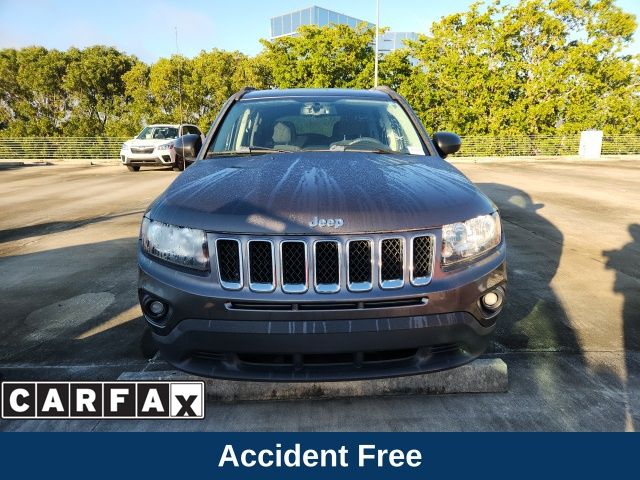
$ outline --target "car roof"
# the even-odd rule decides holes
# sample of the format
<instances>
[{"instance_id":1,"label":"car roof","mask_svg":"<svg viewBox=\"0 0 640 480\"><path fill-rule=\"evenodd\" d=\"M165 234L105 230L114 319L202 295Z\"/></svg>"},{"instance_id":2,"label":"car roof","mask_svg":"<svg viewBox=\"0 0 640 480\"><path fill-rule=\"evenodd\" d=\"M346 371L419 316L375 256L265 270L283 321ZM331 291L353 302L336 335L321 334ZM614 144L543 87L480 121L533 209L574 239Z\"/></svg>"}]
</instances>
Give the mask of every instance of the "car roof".
<instances>
[{"instance_id":1,"label":"car roof","mask_svg":"<svg viewBox=\"0 0 640 480\"><path fill-rule=\"evenodd\" d=\"M298 88L296 89L283 89L261 90L248 90L241 99L277 98L290 97L333 97L335 96L356 98L383 99L387 100L391 97L383 91L377 90L349 89L331 88L313 89Z\"/></svg>"}]
</instances>

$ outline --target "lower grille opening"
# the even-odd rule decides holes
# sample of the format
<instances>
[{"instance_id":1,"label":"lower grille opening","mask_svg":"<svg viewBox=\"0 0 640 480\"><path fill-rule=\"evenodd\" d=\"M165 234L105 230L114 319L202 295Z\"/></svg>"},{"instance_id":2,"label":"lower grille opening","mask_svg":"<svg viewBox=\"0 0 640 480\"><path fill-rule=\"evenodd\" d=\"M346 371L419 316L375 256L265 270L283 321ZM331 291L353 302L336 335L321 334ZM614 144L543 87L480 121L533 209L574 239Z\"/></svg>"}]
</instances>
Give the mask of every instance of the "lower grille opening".
<instances>
[{"instance_id":1,"label":"lower grille opening","mask_svg":"<svg viewBox=\"0 0 640 480\"><path fill-rule=\"evenodd\" d=\"M428 297L413 297L412 298L362 302L321 302L299 303L263 302L250 302L234 301L225 303L227 308L233 310L293 311L314 311L347 310L370 309L389 308L408 307L426 305L428 301Z\"/></svg>"},{"instance_id":2,"label":"lower grille opening","mask_svg":"<svg viewBox=\"0 0 640 480\"><path fill-rule=\"evenodd\" d=\"M294 304L288 303L284 303L268 302L264 303L252 302L228 302L226 305L228 309L237 310L252 310L275 311L289 311L294 309Z\"/></svg>"},{"instance_id":3,"label":"lower grille opening","mask_svg":"<svg viewBox=\"0 0 640 480\"><path fill-rule=\"evenodd\" d=\"M311 311L316 310L339 310L358 309L358 303L354 302L342 302L326 303L311 303L299 304L298 307L299 310Z\"/></svg>"},{"instance_id":4,"label":"lower grille opening","mask_svg":"<svg viewBox=\"0 0 640 480\"><path fill-rule=\"evenodd\" d=\"M301 355L301 364L309 366L332 365L349 365L359 363L365 364L370 363L401 361L407 360L413 357L417 354L418 349L415 348L411 349L404 349L366 352L347 352L331 354L305 354ZM237 355L238 360L243 363L253 365L293 366L295 362L294 354L247 354L243 353ZM363 360L357 362L358 356Z\"/></svg>"},{"instance_id":5,"label":"lower grille opening","mask_svg":"<svg viewBox=\"0 0 640 480\"><path fill-rule=\"evenodd\" d=\"M215 361L221 361L225 359L226 358L226 354L217 352L197 351L192 354L192 356L201 359Z\"/></svg>"},{"instance_id":6,"label":"lower grille opening","mask_svg":"<svg viewBox=\"0 0 640 480\"><path fill-rule=\"evenodd\" d=\"M363 308L390 308L410 306L417 306L422 305L427 303L427 297L418 297L414 298L393 300L380 301L364 302Z\"/></svg>"},{"instance_id":7,"label":"lower grille opening","mask_svg":"<svg viewBox=\"0 0 640 480\"><path fill-rule=\"evenodd\" d=\"M383 362L405 360L415 356L417 353L417 349L413 348L414 349L408 349L388 350L382 351L364 352L363 357L363 363Z\"/></svg>"},{"instance_id":8,"label":"lower grille opening","mask_svg":"<svg viewBox=\"0 0 640 480\"><path fill-rule=\"evenodd\" d=\"M262 365L284 365L288 366L293 365L294 361L293 359L293 355L289 354L238 354L237 356L240 361L247 364Z\"/></svg>"},{"instance_id":9,"label":"lower grille opening","mask_svg":"<svg viewBox=\"0 0 640 480\"><path fill-rule=\"evenodd\" d=\"M440 354L452 352L459 350L461 348L460 344L456 343L450 343L446 344L443 344L432 346L429 350L430 353L435 354Z\"/></svg>"}]
</instances>

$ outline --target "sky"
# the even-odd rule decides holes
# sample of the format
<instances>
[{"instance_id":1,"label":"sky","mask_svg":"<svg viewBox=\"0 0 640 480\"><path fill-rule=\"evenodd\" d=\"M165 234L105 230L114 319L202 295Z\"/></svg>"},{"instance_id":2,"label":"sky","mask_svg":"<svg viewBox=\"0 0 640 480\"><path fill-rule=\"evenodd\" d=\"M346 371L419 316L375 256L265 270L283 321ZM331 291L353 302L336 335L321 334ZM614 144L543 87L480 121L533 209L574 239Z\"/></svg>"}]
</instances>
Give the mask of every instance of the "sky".
<instances>
[{"instance_id":1,"label":"sky","mask_svg":"<svg viewBox=\"0 0 640 480\"><path fill-rule=\"evenodd\" d=\"M244 0L240 2L229 0L112 0L92 2L88 0L0 0L0 48L18 48L31 45L36 45L63 50L73 46L80 48L96 44L110 45L136 56L148 63L176 52L175 28L177 27L179 53L192 57L202 50L218 49L237 50L253 56L261 50L259 38L268 38L270 34L270 17L315 5L375 23L376 0ZM380 0L380 24L396 31L411 31L427 33L432 22L448 14L466 10L473 0ZM617 4L625 10L635 14L640 22L640 0L617 0ZM630 53L640 53L640 33L637 32Z\"/></svg>"}]
</instances>

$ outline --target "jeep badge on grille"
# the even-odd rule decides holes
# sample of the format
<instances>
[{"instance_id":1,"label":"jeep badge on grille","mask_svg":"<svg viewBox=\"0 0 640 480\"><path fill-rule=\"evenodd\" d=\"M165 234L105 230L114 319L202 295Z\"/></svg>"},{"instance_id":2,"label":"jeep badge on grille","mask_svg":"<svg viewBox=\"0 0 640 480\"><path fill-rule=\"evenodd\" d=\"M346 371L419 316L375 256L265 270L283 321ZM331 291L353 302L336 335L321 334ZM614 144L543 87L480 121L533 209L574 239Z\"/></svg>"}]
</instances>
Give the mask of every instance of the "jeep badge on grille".
<instances>
[{"instance_id":1,"label":"jeep badge on grille","mask_svg":"<svg viewBox=\"0 0 640 480\"><path fill-rule=\"evenodd\" d=\"M310 227L328 227L339 228L343 226L344 222L342 218L337 218L333 219L333 218L326 219L315 216L312 221L308 222Z\"/></svg>"}]
</instances>

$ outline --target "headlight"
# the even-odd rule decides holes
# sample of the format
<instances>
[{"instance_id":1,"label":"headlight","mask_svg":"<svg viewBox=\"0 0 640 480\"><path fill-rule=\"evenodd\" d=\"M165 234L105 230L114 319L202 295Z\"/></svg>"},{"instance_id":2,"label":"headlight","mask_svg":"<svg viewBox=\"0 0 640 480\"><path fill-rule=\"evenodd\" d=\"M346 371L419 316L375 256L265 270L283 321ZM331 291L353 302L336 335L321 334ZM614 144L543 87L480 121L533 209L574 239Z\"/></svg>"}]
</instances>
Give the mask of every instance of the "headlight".
<instances>
[{"instance_id":1,"label":"headlight","mask_svg":"<svg viewBox=\"0 0 640 480\"><path fill-rule=\"evenodd\" d=\"M209 259L206 233L201 230L174 226L151 220L144 216L141 228L141 239L143 251L150 255L174 264L199 270L207 270L209 266Z\"/></svg>"},{"instance_id":2,"label":"headlight","mask_svg":"<svg viewBox=\"0 0 640 480\"><path fill-rule=\"evenodd\" d=\"M479 216L466 221L452 224L444 225L442 231L442 251L441 256L443 265L449 265L478 256L496 246L501 242L501 227L500 218L497 211L492 214Z\"/></svg>"},{"instance_id":3,"label":"headlight","mask_svg":"<svg viewBox=\"0 0 640 480\"><path fill-rule=\"evenodd\" d=\"M127 150L129 149L129 145L128 145L125 143L123 143L121 147L121 150Z\"/></svg>"},{"instance_id":4,"label":"headlight","mask_svg":"<svg viewBox=\"0 0 640 480\"><path fill-rule=\"evenodd\" d=\"M158 150L163 150L172 149L173 147L173 143L166 143L168 144L164 144L157 147Z\"/></svg>"}]
</instances>

